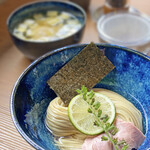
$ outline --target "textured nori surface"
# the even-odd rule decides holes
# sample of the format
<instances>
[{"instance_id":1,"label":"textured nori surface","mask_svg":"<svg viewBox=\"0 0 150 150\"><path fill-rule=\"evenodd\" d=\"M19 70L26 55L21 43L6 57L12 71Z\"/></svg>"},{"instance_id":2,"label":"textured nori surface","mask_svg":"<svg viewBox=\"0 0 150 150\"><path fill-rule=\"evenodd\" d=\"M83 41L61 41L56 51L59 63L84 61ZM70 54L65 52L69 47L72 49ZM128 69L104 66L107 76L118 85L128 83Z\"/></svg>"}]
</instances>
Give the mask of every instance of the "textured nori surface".
<instances>
[{"instance_id":1,"label":"textured nori surface","mask_svg":"<svg viewBox=\"0 0 150 150\"><path fill-rule=\"evenodd\" d=\"M63 101L66 104L68 104L72 98L76 95L77 95L76 90L76 89L80 89L82 85L85 85L88 89L89 90L94 86L102 79L112 70L114 69L114 65L110 62L100 49L93 43L92 43L88 45L85 48L71 60L57 72L48 80L48 84Z\"/></svg>"}]
</instances>

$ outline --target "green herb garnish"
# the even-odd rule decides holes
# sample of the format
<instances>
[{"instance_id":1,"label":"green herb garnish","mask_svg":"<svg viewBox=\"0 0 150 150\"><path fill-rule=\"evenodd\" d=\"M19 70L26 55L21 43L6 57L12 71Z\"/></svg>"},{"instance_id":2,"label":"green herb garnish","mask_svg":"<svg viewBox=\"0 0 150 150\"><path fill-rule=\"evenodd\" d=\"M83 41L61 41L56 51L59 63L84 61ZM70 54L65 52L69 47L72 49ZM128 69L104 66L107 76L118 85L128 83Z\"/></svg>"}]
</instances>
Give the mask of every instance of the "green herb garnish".
<instances>
[{"instance_id":1,"label":"green herb garnish","mask_svg":"<svg viewBox=\"0 0 150 150\"><path fill-rule=\"evenodd\" d=\"M102 114L102 110L100 108L101 105L100 102L96 101L94 98L94 92L92 90L89 92L88 92L86 87L84 86L82 86L81 90L77 90L75 91L79 94L82 94L83 95L83 99L89 104L88 113L92 113L95 116L96 120L94 121L94 125L96 126L100 126L104 131L106 135L107 136L102 136L101 139L103 141L108 141L108 140L112 143L116 150L119 150L119 147L123 147L122 148L121 150L126 150L128 147L128 145L125 140L118 141L118 139L113 137L118 131L118 128L113 124L108 123L109 117L107 114L105 116L101 116Z\"/></svg>"}]
</instances>

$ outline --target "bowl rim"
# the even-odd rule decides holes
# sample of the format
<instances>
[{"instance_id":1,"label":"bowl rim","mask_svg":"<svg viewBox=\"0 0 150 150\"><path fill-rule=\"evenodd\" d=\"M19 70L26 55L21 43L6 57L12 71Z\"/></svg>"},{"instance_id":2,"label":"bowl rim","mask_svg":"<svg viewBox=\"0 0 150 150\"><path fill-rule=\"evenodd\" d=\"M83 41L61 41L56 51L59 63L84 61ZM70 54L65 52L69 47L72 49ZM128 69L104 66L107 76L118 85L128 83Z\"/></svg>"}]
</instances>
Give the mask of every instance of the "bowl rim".
<instances>
[{"instance_id":1,"label":"bowl rim","mask_svg":"<svg viewBox=\"0 0 150 150\"><path fill-rule=\"evenodd\" d=\"M73 2L69 1L53 0L46 0L42 1L44 0L38 0L40 1L29 2L18 7L11 12L8 17L6 21L7 28L10 35L24 42L35 43L43 44L48 43L52 43L67 39L68 38L76 34L82 30L85 26L86 24L87 16L85 10L79 5ZM84 22L82 23L80 28L74 33L64 38L59 39L51 41L34 41L26 40L19 38L12 33L9 28L11 17L12 19L12 16L20 10L31 5L35 4L46 3L44 2L49 3L59 3L66 4L72 6L76 8L78 8L78 9L83 15Z\"/></svg>"},{"instance_id":2,"label":"bowl rim","mask_svg":"<svg viewBox=\"0 0 150 150\"><path fill-rule=\"evenodd\" d=\"M17 119L14 108L15 102L15 98L16 92L18 88L20 82L23 78L30 70L31 69L43 60L50 56L54 54L65 50L68 49L76 47L83 47L89 45L86 43L82 44L75 44L71 45L56 49L45 54L35 60L24 70L16 81L13 87L10 97L10 111L12 120L15 126L15 127L21 136L32 146L37 149L42 150L46 150L44 149L33 141L34 140L30 139L22 129ZM122 50L130 52L139 56L146 60L150 61L150 57L138 51L125 47L117 45L104 43L94 43L98 46L101 46L115 48L119 48L117 49Z\"/></svg>"}]
</instances>

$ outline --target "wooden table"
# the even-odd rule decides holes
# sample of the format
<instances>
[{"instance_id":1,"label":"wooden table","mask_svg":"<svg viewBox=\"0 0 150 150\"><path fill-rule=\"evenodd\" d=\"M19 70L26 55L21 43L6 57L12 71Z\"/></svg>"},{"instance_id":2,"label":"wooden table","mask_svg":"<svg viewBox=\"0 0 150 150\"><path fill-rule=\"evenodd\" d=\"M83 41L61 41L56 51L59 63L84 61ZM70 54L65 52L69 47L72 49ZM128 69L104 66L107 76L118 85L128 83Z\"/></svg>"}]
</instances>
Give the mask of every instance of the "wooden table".
<instances>
[{"instance_id":1,"label":"wooden table","mask_svg":"<svg viewBox=\"0 0 150 150\"><path fill-rule=\"evenodd\" d=\"M24 69L31 63L31 61L24 57L17 49L13 44L11 40L7 31L6 24L6 20L11 11L23 3L31 1L32 0L19 0L21 1L13 0L0 0L0 149L3 150L30 150L35 149L29 145L20 135L15 128L11 118L9 106L11 92L15 82ZM87 13L87 23L82 41L80 42L83 43L88 43L92 41L95 42L99 42L98 36L95 23L91 18L91 13L96 9L103 4L104 0L91 0L91 2L89 10ZM134 7L147 14L150 15L150 5L149 0L130 0L130 4Z\"/></svg>"}]
</instances>

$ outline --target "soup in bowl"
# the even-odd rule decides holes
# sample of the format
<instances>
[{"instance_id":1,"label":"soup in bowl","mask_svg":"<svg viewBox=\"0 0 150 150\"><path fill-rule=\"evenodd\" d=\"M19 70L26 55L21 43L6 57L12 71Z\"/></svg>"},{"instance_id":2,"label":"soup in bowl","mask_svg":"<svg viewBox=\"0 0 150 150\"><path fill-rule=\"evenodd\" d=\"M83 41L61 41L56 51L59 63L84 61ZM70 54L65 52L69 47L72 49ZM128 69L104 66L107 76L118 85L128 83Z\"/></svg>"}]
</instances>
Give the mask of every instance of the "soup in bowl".
<instances>
[{"instance_id":1,"label":"soup in bowl","mask_svg":"<svg viewBox=\"0 0 150 150\"><path fill-rule=\"evenodd\" d=\"M8 30L12 39L14 43L21 52L27 57L32 60L33 60L45 53L54 49L73 44L77 43L81 40L83 33L86 21L86 14L84 10L78 5L74 3L70 2L54 1L39 1L37 2L30 3L22 6L11 13L7 21Z\"/></svg>"}]
</instances>

